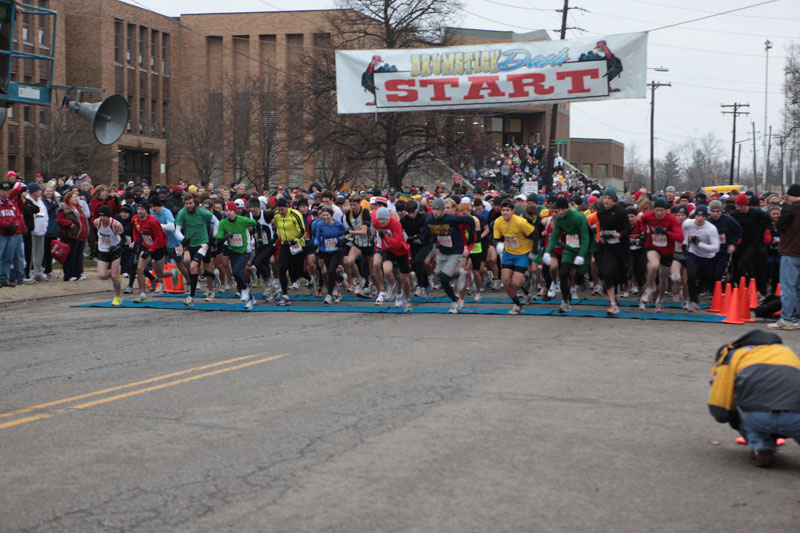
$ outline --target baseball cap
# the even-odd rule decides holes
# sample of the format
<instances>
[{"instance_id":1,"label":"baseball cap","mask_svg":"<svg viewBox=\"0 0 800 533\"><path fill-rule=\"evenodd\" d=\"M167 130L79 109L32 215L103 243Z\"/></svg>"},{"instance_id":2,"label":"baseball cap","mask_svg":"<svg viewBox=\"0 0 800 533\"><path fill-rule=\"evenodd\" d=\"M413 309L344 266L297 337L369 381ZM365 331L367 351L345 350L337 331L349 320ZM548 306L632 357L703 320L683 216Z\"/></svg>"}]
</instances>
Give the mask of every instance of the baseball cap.
<instances>
[{"instance_id":1,"label":"baseball cap","mask_svg":"<svg viewBox=\"0 0 800 533\"><path fill-rule=\"evenodd\" d=\"M245 199L239 198L234 201L236 207L240 208L244 208L246 205Z\"/></svg>"},{"instance_id":2,"label":"baseball cap","mask_svg":"<svg viewBox=\"0 0 800 533\"><path fill-rule=\"evenodd\" d=\"M237 203L233 201L230 201L226 202L225 207L226 210L230 210L237 211L238 209Z\"/></svg>"}]
</instances>

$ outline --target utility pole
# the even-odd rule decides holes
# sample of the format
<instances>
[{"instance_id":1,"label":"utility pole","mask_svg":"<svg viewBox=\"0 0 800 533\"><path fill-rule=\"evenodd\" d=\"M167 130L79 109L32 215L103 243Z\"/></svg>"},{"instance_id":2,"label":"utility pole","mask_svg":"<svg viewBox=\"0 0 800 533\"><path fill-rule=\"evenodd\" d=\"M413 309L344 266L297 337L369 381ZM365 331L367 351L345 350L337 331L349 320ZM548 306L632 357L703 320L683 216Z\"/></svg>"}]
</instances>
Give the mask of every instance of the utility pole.
<instances>
[{"instance_id":1,"label":"utility pole","mask_svg":"<svg viewBox=\"0 0 800 533\"><path fill-rule=\"evenodd\" d=\"M765 104L764 111L764 128L763 132L765 136L764 139L764 159L763 182L763 188L765 191L767 187L768 167L768 151L767 144L768 140L766 136L768 128L768 116L767 112L768 98L768 67L769 51L772 47L772 43L769 39L764 42L765 48L765 53L766 57L765 64L765 96L764 100Z\"/></svg>"},{"instance_id":2,"label":"utility pole","mask_svg":"<svg viewBox=\"0 0 800 533\"><path fill-rule=\"evenodd\" d=\"M738 182L740 182L740 176L741 154L741 150L742 146L743 145L739 144L738 149L737 159L736 180Z\"/></svg>"},{"instance_id":3,"label":"utility pole","mask_svg":"<svg viewBox=\"0 0 800 533\"><path fill-rule=\"evenodd\" d=\"M671 83L662 83L653 81L646 85L651 88L651 106L650 141L650 195L655 194L655 176L654 153L654 113L655 91L658 88L664 86L671 87Z\"/></svg>"},{"instance_id":4,"label":"utility pole","mask_svg":"<svg viewBox=\"0 0 800 533\"><path fill-rule=\"evenodd\" d=\"M754 191L757 195L758 187L757 161L756 135L755 124L753 120L752 124L753 134L753 161Z\"/></svg>"},{"instance_id":5,"label":"utility pole","mask_svg":"<svg viewBox=\"0 0 800 533\"><path fill-rule=\"evenodd\" d=\"M732 149L730 170L729 185L733 185L734 179L735 151L736 153L736 118L740 115L749 115L748 112L739 111L740 108L745 107L749 107L749 104L734 103L729 105L721 105L722 108L733 108L733 111L722 111L722 114L729 114L733 115Z\"/></svg>"},{"instance_id":6,"label":"utility pole","mask_svg":"<svg viewBox=\"0 0 800 533\"><path fill-rule=\"evenodd\" d=\"M555 152L556 131L558 118L558 103L551 105L551 114L547 169L545 175L547 191L551 191L553 186L553 176ZM567 25L567 19L569 7L569 0L564 0L564 5L562 11L562 22L560 30L560 39L564 40L566 35Z\"/></svg>"}]
</instances>

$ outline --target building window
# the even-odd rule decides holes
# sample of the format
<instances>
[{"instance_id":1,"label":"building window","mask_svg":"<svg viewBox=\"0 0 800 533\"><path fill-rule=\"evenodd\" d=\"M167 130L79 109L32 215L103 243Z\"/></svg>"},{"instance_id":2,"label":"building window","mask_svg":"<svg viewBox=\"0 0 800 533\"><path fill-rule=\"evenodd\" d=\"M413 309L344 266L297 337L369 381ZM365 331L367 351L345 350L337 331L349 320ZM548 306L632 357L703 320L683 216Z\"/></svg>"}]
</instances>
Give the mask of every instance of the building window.
<instances>
[{"instance_id":1,"label":"building window","mask_svg":"<svg viewBox=\"0 0 800 533\"><path fill-rule=\"evenodd\" d=\"M23 119L26 124L28 124L32 123L32 117L31 110L30 106L26 105L24 106L23 107Z\"/></svg>"},{"instance_id":2,"label":"building window","mask_svg":"<svg viewBox=\"0 0 800 533\"><path fill-rule=\"evenodd\" d=\"M47 125L49 120L47 108L43 107L40 106L39 111L39 125L41 126L45 126Z\"/></svg>"},{"instance_id":3,"label":"building window","mask_svg":"<svg viewBox=\"0 0 800 533\"><path fill-rule=\"evenodd\" d=\"M165 138L167 133L169 114L168 106L168 102L164 101L162 104L162 133Z\"/></svg>"},{"instance_id":4,"label":"building window","mask_svg":"<svg viewBox=\"0 0 800 533\"><path fill-rule=\"evenodd\" d=\"M7 113L7 117L8 121L14 123L16 122L15 117L15 113L14 113L16 106L17 105L10 105L12 106L8 107Z\"/></svg>"},{"instance_id":5,"label":"building window","mask_svg":"<svg viewBox=\"0 0 800 533\"><path fill-rule=\"evenodd\" d=\"M151 100L151 110L150 131L151 135L156 135L157 130L158 126L158 117L157 119L158 108L156 100Z\"/></svg>"},{"instance_id":6,"label":"building window","mask_svg":"<svg viewBox=\"0 0 800 533\"><path fill-rule=\"evenodd\" d=\"M24 24L22 28L22 37L24 42L30 42L30 38L29 27L27 24Z\"/></svg>"},{"instance_id":7,"label":"building window","mask_svg":"<svg viewBox=\"0 0 800 533\"><path fill-rule=\"evenodd\" d=\"M9 138L8 142L10 147L15 147L16 145L16 134L13 132L9 132ZM15 167L11 166L9 167L12 169Z\"/></svg>"},{"instance_id":8,"label":"building window","mask_svg":"<svg viewBox=\"0 0 800 533\"><path fill-rule=\"evenodd\" d=\"M161 67L161 72L165 75L169 75L169 64L170 36L168 33L162 33L162 40Z\"/></svg>"},{"instance_id":9,"label":"building window","mask_svg":"<svg viewBox=\"0 0 800 533\"><path fill-rule=\"evenodd\" d=\"M608 165L606 164L598 164L597 167L597 176L595 177L600 178L605 177L609 174L607 174Z\"/></svg>"},{"instance_id":10,"label":"building window","mask_svg":"<svg viewBox=\"0 0 800 533\"><path fill-rule=\"evenodd\" d=\"M127 24L127 38L126 42L127 44L126 57L127 65L131 67L133 66L133 54L135 43L134 41L135 25L131 24Z\"/></svg>"},{"instance_id":11,"label":"building window","mask_svg":"<svg viewBox=\"0 0 800 533\"><path fill-rule=\"evenodd\" d=\"M141 134L144 132L146 119L146 101L144 98L140 98L139 101L139 133Z\"/></svg>"},{"instance_id":12,"label":"building window","mask_svg":"<svg viewBox=\"0 0 800 533\"><path fill-rule=\"evenodd\" d=\"M158 37L159 31L153 30L151 34L151 47L150 68L152 72L157 72L158 43Z\"/></svg>"},{"instance_id":13,"label":"building window","mask_svg":"<svg viewBox=\"0 0 800 533\"><path fill-rule=\"evenodd\" d=\"M8 158L8 168L10 169L14 169L15 171L17 164L16 159L16 155L9 155Z\"/></svg>"},{"instance_id":14,"label":"building window","mask_svg":"<svg viewBox=\"0 0 800 533\"><path fill-rule=\"evenodd\" d=\"M147 48L146 45L146 40L148 31L147 28L139 26L139 35L138 62L139 68L144 69L146 65L144 58L144 53Z\"/></svg>"},{"instance_id":15,"label":"building window","mask_svg":"<svg viewBox=\"0 0 800 533\"><path fill-rule=\"evenodd\" d=\"M114 20L114 61L120 65L122 61L122 51L121 51L123 40L122 31L123 33L123 26L122 21L118 20Z\"/></svg>"},{"instance_id":16,"label":"building window","mask_svg":"<svg viewBox=\"0 0 800 533\"><path fill-rule=\"evenodd\" d=\"M588 176L592 176L592 164L583 164L581 167L583 173L587 175Z\"/></svg>"}]
</instances>

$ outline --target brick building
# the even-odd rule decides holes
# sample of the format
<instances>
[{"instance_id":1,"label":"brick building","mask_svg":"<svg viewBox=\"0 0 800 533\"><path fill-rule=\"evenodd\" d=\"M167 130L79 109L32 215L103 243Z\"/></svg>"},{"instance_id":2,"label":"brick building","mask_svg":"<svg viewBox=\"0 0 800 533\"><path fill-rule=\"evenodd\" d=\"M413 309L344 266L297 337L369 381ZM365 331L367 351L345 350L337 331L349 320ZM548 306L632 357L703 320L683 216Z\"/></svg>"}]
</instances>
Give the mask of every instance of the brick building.
<instances>
[{"instance_id":1,"label":"brick building","mask_svg":"<svg viewBox=\"0 0 800 533\"><path fill-rule=\"evenodd\" d=\"M217 132L219 156L214 180L223 183L237 181L237 168L229 153L236 141L236 128L229 127L235 111L221 101L237 101L242 84L259 77L272 85L260 89L266 98L278 91L291 92L291 75L303 53L330 46L330 16L336 10L241 13L185 14L173 19L117 0L36 0L37 4L58 12L55 67L52 81L42 77L40 69L28 63L12 66L13 78L26 82L104 88L104 95L93 95L96 102L115 92L127 98L130 113L125 135L112 146L91 145L92 158L86 170L102 182L145 179L153 183L173 183L180 179L194 180L198 174L189 153L188 142L177 133L181 117L200 117L215 125L227 124ZM74 169L43 167L40 147L55 113L65 114L65 110L57 109L62 92L57 94L50 110L15 104L0 135L0 166L3 172L13 168L28 177L39 171L53 174ZM517 109L502 109L485 121L495 143L548 143L551 105L547 104ZM591 174L596 175L604 163L613 177L622 166L622 146L614 141L573 139L566 154L575 164L593 166ZM315 165L306 158L298 146L289 145L280 155L278 183L297 186L314 180ZM512 41L523 42L549 39L544 30L522 34L450 27L450 37L455 45ZM33 52L47 51L47 24L27 15L23 25L18 23L16 47ZM560 106L556 139L569 139L569 103ZM311 119L300 115L285 120L290 127L299 121Z\"/></svg>"},{"instance_id":2,"label":"brick building","mask_svg":"<svg viewBox=\"0 0 800 533\"><path fill-rule=\"evenodd\" d=\"M601 183L610 184L621 187L624 182L624 143L611 139L581 138L571 138L563 155L570 163L589 176L598 179Z\"/></svg>"}]
</instances>

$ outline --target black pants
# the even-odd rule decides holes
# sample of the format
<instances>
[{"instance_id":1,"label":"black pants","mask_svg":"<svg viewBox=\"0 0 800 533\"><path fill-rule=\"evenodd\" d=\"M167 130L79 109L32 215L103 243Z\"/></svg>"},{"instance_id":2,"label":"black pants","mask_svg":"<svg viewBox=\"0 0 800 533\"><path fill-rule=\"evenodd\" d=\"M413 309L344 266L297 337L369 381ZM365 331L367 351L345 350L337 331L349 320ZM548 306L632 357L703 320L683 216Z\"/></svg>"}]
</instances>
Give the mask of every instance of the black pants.
<instances>
[{"instance_id":1,"label":"black pants","mask_svg":"<svg viewBox=\"0 0 800 533\"><path fill-rule=\"evenodd\" d=\"M24 246L25 266L25 278L31 278L32 266L31 262L32 252L32 238L29 230L23 237Z\"/></svg>"},{"instance_id":2,"label":"black pants","mask_svg":"<svg viewBox=\"0 0 800 533\"><path fill-rule=\"evenodd\" d=\"M56 239L55 237L45 237L44 251L42 263L43 270L44 274L52 274L52 260L51 245L52 241Z\"/></svg>"},{"instance_id":3,"label":"black pants","mask_svg":"<svg viewBox=\"0 0 800 533\"><path fill-rule=\"evenodd\" d=\"M766 287L766 254L763 247L755 245L751 245L740 249L734 253L735 271L735 277L733 281L738 282L741 277L745 277L747 282L753 277L756 281L757 291L765 296L767 292Z\"/></svg>"},{"instance_id":4,"label":"black pants","mask_svg":"<svg viewBox=\"0 0 800 533\"><path fill-rule=\"evenodd\" d=\"M692 302L697 303L700 292L706 287L707 280L714 275L715 264L716 264L715 258L703 258L687 252L686 257L686 266L688 277L688 283L689 297Z\"/></svg>"},{"instance_id":5,"label":"black pants","mask_svg":"<svg viewBox=\"0 0 800 533\"><path fill-rule=\"evenodd\" d=\"M319 252L319 255L322 259L326 267L327 273L327 287L328 295L333 295L333 293L337 277L336 271L341 263L342 257L342 251L329 253L325 252Z\"/></svg>"},{"instance_id":6,"label":"black pants","mask_svg":"<svg viewBox=\"0 0 800 533\"><path fill-rule=\"evenodd\" d=\"M617 285L623 284L626 280L625 278L628 271L628 261L630 252L627 246L620 244L614 245L607 245L598 252L597 263L600 277L603 281L605 290L612 288L616 288Z\"/></svg>"},{"instance_id":7,"label":"black pants","mask_svg":"<svg viewBox=\"0 0 800 533\"><path fill-rule=\"evenodd\" d=\"M732 261L731 255L726 252L718 252L713 259L714 263L712 277L707 281L712 285L709 289L713 290L713 285L718 281L722 281L724 278L731 279L726 275ZM727 246L723 247L727 249Z\"/></svg>"},{"instance_id":8,"label":"black pants","mask_svg":"<svg viewBox=\"0 0 800 533\"><path fill-rule=\"evenodd\" d=\"M266 283L270 278L270 268L269 261L275 251L274 247L271 244L257 249L253 260L253 264L259 274L264 280Z\"/></svg>"},{"instance_id":9,"label":"black pants","mask_svg":"<svg viewBox=\"0 0 800 533\"><path fill-rule=\"evenodd\" d=\"M289 276L292 281L296 281L302 275L305 256L305 252L302 251L295 255L290 254L290 247L284 243L281 247L279 257L279 276L282 292L284 295L288 294Z\"/></svg>"},{"instance_id":10,"label":"black pants","mask_svg":"<svg viewBox=\"0 0 800 533\"><path fill-rule=\"evenodd\" d=\"M69 245L70 249L66 260L63 266L64 276L64 281L68 281L70 278L79 277L83 272L83 254L85 245L85 241L76 239L67 238L63 241Z\"/></svg>"},{"instance_id":11,"label":"black pants","mask_svg":"<svg viewBox=\"0 0 800 533\"><path fill-rule=\"evenodd\" d=\"M630 275L635 276L637 285L640 287L645 285L646 281L646 268L647 262L646 251L642 248L635 250L630 250L630 265L629 269Z\"/></svg>"},{"instance_id":12,"label":"black pants","mask_svg":"<svg viewBox=\"0 0 800 533\"><path fill-rule=\"evenodd\" d=\"M562 297L563 301L568 303L571 301L570 284L570 275L571 269L575 266L571 263L567 263L562 261L559 264L559 274Z\"/></svg>"},{"instance_id":13,"label":"black pants","mask_svg":"<svg viewBox=\"0 0 800 533\"><path fill-rule=\"evenodd\" d=\"M432 250L433 244L417 245L412 244L411 247L412 267L415 273L418 287L426 288L429 286L429 282L427 272L425 265L425 260Z\"/></svg>"}]
</instances>

